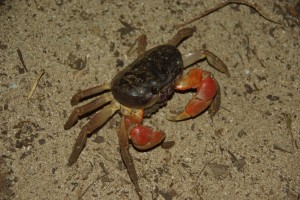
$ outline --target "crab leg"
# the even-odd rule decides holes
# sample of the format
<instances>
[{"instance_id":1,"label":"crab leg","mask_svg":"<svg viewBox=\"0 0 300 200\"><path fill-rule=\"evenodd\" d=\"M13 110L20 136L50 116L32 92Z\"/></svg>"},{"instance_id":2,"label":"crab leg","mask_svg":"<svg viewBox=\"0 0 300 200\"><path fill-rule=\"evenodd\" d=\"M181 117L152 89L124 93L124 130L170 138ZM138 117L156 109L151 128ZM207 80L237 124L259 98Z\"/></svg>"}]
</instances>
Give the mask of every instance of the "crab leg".
<instances>
[{"instance_id":1,"label":"crab leg","mask_svg":"<svg viewBox=\"0 0 300 200\"><path fill-rule=\"evenodd\" d=\"M110 86L105 84L103 85L102 85L94 87L81 91L80 91L73 96L71 100L71 104L72 106L76 105L83 99L94 95L105 91L110 89Z\"/></svg>"},{"instance_id":2,"label":"crab leg","mask_svg":"<svg viewBox=\"0 0 300 200\"><path fill-rule=\"evenodd\" d=\"M126 167L130 178L133 184L140 199L141 199L141 191L138 183L138 179L137 174L133 160L133 159L129 151L128 133L125 127L125 117L123 117L121 122L121 126L119 131L118 133L120 152L121 156L124 163Z\"/></svg>"},{"instance_id":3,"label":"crab leg","mask_svg":"<svg viewBox=\"0 0 300 200\"><path fill-rule=\"evenodd\" d=\"M213 99L213 100L210 105L208 110L208 114L209 114L211 118L217 113L220 107L221 99L221 93L220 88L218 83L214 78L216 85L217 83L217 90L216 94Z\"/></svg>"},{"instance_id":4,"label":"crab leg","mask_svg":"<svg viewBox=\"0 0 300 200\"><path fill-rule=\"evenodd\" d=\"M187 38L192 36L195 31L195 29L193 28L184 28L180 30L179 30L173 38L169 40L167 44L174 46L178 46L182 40L186 39Z\"/></svg>"},{"instance_id":5,"label":"crab leg","mask_svg":"<svg viewBox=\"0 0 300 200\"><path fill-rule=\"evenodd\" d=\"M133 183L140 198L141 198L140 188L139 187L137 174L135 168L132 157L129 151L128 142L128 138L131 139L133 146L141 150L145 150L153 147L161 143L165 136L164 132L160 131L153 131L153 129L147 126L142 125L144 114L144 110L143 109L139 110L134 110L128 115L124 115L123 119L122 119L120 131L118 133L121 156L126 167L131 180Z\"/></svg>"},{"instance_id":6,"label":"crab leg","mask_svg":"<svg viewBox=\"0 0 300 200\"><path fill-rule=\"evenodd\" d=\"M197 50L195 51L194 51L184 55L183 58L184 67L186 68L187 67L202 59L207 59L208 63L214 68L219 71L226 74L228 78L230 75L227 67L222 60L215 55L211 52L206 50Z\"/></svg>"},{"instance_id":7,"label":"crab leg","mask_svg":"<svg viewBox=\"0 0 300 200\"><path fill-rule=\"evenodd\" d=\"M127 51L127 55L130 56L134 51L138 51L137 52L138 55L142 55L146 50L147 43L147 39L146 35L142 34L144 35L139 36L136 40L132 47Z\"/></svg>"},{"instance_id":8,"label":"crab leg","mask_svg":"<svg viewBox=\"0 0 300 200\"><path fill-rule=\"evenodd\" d=\"M118 110L119 110L119 106L115 103L113 102L106 107L101 110L93 116L91 120L83 127L77 139L72 152L69 159L68 164L70 166L75 162L80 154L86 143L87 136L94 131L100 127Z\"/></svg>"},{"instance_id":9,"label":"crab leg","mask_svg":"<svg viewBox=\"0 0 300 200\"><path fill-rule=\"evenodd\" d=\"M64 126L65 131L66 130L69 129L77 122L79 117L92 111L93 111L107 103L111 102L112 101L112 97L111 93L107 93L105 94L104 94L100 97L85 105L78 107L72 112Z\"/></svg>"},{"instance_id":10,"label":"crab leg","mask_svg":"<svg viewBox=\"0 0 300 200\"><path fill-rule=\"evenodd\" d=\"M219 87L217 82L212 76L209 72L195 68L193 68L184 76L182 78L177 84L175 89L178 90L196 89L197 91L196 93L186 106L184 111L178 115L174 117L168 119L172 121L177 121L187 119L195 116L207 109L211 104L215 105L213 109L210 114L214 114L218 109L220 104L219 99L220 101L219 95L216 102L215 99L216 96L219 91Z\"/></svg>"}]
</instances>

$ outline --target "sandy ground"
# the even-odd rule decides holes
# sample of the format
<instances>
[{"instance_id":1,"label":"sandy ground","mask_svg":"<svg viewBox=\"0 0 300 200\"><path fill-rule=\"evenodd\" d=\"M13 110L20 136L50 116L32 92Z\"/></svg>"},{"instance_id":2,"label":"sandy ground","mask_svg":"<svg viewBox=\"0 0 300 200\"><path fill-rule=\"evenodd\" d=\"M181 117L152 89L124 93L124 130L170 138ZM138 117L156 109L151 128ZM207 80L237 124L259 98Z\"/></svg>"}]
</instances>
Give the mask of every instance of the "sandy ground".
<instances>
[{"instance_id":1,"label":"sandy ground","mask_svg":"<svg viewBox=\"0 0 300 200\"><path fill-rule=\"evenodd\" d=\"M117 131L120 121L120 115L116 114L104 127L90 137L77 163L71 167L67 167L67 161L80 128L89 120L84 118L71 129L66 132L62 127L73 108L70 104L70 99L76 91L110 81L115 74L135 59L135 55L127 56L126 53L137 37L142 34L146 34L148 38L148 48L164 43L176 33L174 25L193 17L214 5L220 1L172 1L154 0L141 3L116 1L42 0L10 1L0 0L0 140L0 199L137 199L136 193L121 159L118 149ZM228 6L192 24L197 30L193 37L185 41L179 48L182 53L205 48L215 53L228 65L231 75L230 79L209 67L206 61L198 63L195 66L211 71L220 83L222 92L222 107L212 121L207 112L194 119L176 123L168 121L165 117L181 110L193 93L175 94L165 107L145 121L145 124L164 130L167 134L166 141L175 141L174 147L159 147L147 152L138 152L132 148L130 150L134 158L144 199L300 199L300 115L300 82L299 78L300 50L300 2L291 1L268 0L256 1L270 17L283 22L280 24L271 23L246 6L238 5ZM27 98L34 82L43 73L31 98ZM25 68L20 59L18 48L23 56Z\"/></svg>"}]
</instances>

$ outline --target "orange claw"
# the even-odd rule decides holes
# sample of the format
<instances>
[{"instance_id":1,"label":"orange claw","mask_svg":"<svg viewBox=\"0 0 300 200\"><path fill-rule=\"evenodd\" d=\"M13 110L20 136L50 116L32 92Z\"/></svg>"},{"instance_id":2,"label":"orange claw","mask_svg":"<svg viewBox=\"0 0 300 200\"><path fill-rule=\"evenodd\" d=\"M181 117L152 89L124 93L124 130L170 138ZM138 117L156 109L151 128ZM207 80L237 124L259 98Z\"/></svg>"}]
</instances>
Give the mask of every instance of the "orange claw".
<instances>
[{"instance_id":1,"label":"orange claw","mask_svg":"<svg viewBox=\"0 0 300 200\"><path fill-rule=\"evenodd\" d=\"M141 109L139 110L135 110L129 115L125 116L125 127L130 139L131 139L133 146L137 148L137 149L144 150L149 149L157 145L163 141L165 137L165 133L161 131L156 131L154 132L152 128L147 126L142 126L143 120L144 111L145 110Z\"/></svg>"},{"instance_id":2,"label":"orange claw","mask_svg":"<svg viewBox=\"0 0 300 200\"><path fill-rule=\"evenodd\" d=\"M139 149L141 150L145 150L153 147L162 142L162 141L165 137L165 133L161 131L153 132L153 129L149 127L141 125L138 125L133 128L130 133L131 140L134 146Z\"/></svg>"},{"instance_id":3,"label":"orange claw","mask_svg":"<svg viewBox=\"0 0 300 200\"><path fill-rule=\"evenodd\" d=\"M197 89L197 91L193 98L191 99L185 108L185 110L177 116L169 118L169 120L173 121L177 121L187 119L195 116L207 109L210 106L214 99L218 91L218 85L216 81L209 72L194 68L189 71L177 84L176 89L178 90Z\"/></svg>"},{"instance_id":4,"label":"orange claw","mask_svg":"<svg viewBox=\"0 0 300 200\"><path fill-rule=\"evenodd\" d=\"M192 68L187 74L182 77L176 85L175 89L183 91L189 89L195 89L199 87L201 85L202 81L203 71L199 69L195 68Z\"/></svg>"}]
</instances>

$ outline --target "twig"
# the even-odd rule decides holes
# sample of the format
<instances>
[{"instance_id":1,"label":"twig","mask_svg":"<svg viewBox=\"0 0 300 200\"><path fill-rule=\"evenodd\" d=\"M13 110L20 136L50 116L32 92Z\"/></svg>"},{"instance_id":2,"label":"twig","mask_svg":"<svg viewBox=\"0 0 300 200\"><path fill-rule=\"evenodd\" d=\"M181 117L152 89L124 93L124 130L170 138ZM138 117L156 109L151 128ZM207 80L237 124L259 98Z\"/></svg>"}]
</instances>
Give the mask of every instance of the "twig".
<instances>
[{"instance_id":1,"label":"twig","mask_svg":"<svg viewBox=\"0 0 300 200\"><path fill-rule=\"evenodd\" d=\"M21 50L19 49L17 49L17 52L22 65L26 72L28 72L27 68L24 61Z\"/></svg>"},{"instance_id":2,"label":"twig","mask_svg":"<svg viewBox=\"0 0 300 200\"><path fill-rule=\"evenodd\" d=\"M197 183L200 177L200 176L208 164L209 164L216 158L212 158L209 162L205 163L205 164L201 170L200 171L197 177L196 182ZM201 194L200 195L198 189L200 186L200 184L196 186L197 188L196 187L196 192L201 199L202 199Z\"/></svg>"},{"instance_id":3,"label":"twig","mask_svg":"<svg viewBox=\"0 0 300 200\"><path fill-rule=\"evenodd\" d=\"M102 178L108 174L105 174L101 176L98 176L96 180L91 183L84 191L78 198L78 200L81 200L88 190L88 189Z\"/></svg>"},{"instance_id":4,"label":"twig","mask_svg":"<svg viewBox=\"0 0 300 200\"><path fill-rule=\"evenodd\" d=\"M292 115L290 114L286 114L285 118L285 122L287 127L288 134L289 134L291 139L292 151L295 152L295 148L298 149L299 147L298 148L297 142L294 138L292 130Z\"/></svg>"},{"instance_id":5,"label":"twig","mask_svg":"<svg viewBox=\"0 0 300 200\"><path fill-rule=\"evenodd\" d=\"M268 21L278 24L281 24L281 22L278 22L273 20L269 17L268 17L263 13L262 8L257 5L258 4L253 4L249 2L242 0L230 0L223 2L210 9L205 11L205 12L198 16L186 22L181 24L175 25L175 28L178 29L194 22L195 21L199 20L199 19L204 17L226 6L230 4L241 4L249 7L254 9L255 11L265 19Z\"/></svg>"},{"instance_id":6,"label":"twig","mask_svg":"<svg viewBox=\"0 0 300 200\"><path fill-rule=\"evenodd\" d=\"M100 163L100 165L104 172L104 175L100 176L97 177L96 180L91 183L84 191L80 196L79 194L78 200L81 200L88 190L88 189L102 178L108 175L108 171L105 167L103 163Z\"/></svg>"},{"instance_id":7,"label":"twig","mask_svg":"<svg viewBox=\"0 0 300 200\"><path fill-rule=\"evenodd\" d=\"M43 76L45 72L44 69L36 79L33 84L31 89L28 95L27 99L30 99L32 96L34 92L35 91L38 84L42 76Z\"/></svg>"}]
</instances>

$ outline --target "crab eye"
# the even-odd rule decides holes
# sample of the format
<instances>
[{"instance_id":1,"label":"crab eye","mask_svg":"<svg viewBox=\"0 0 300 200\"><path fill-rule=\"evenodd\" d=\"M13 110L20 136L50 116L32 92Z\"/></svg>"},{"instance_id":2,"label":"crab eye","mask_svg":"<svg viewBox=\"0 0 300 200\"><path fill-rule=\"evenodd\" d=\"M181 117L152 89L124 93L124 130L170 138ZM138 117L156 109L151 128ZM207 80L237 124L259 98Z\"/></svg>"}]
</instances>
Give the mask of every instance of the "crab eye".
<instances>
[{"instance_id":1,"label":"crab eye","mask_svg":"<svg viewBox=\"0 0 300 200\"><path fill-rule=\"evenodd\" d=\"M158 94L159 92L159 88L157 87L152 87L151 90L152 94Z\"/></svg>"}]
</instances>

